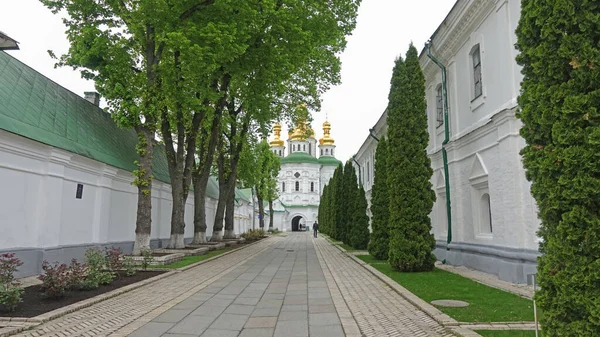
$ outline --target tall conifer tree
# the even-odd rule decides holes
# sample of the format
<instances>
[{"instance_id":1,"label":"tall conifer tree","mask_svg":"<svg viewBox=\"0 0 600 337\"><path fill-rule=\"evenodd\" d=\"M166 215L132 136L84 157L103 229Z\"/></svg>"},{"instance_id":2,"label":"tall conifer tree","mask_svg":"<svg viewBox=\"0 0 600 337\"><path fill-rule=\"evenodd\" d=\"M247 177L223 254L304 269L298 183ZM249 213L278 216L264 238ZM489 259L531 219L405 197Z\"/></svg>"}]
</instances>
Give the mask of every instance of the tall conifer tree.
<instances>
[{"instance_id":1,"label":"tall conifer tree","mask_svg":"<svg viewBox=\"0 0 600 337\"><path fill-rule=\"evenodd\" d=\"M350 245L350 235L351 225L353 224L354 208L355 201L358 193L358 188L356 172L350 160L348 160L344 166L342 188L343 194L337 202L337 206L340 211L341 216L340 217L341 221L339 227L340 231L339 236L339 240Z\"/></svg>"},{"instance_id":2,"label":"tall conifer tree","mask_svg":"<svg viewBox=\"0 0 600 337\"><path fill-rule=\"evenodd\" d=\"M394 269L404 271L432 271L436 259L432 252L435 247L435 240L431 232L431 221L429 217L434 203L435 197L430 180L433 173L430 161L426 151L428 140L424 77L420 66L417 49L411 43L404 62L399 57L392 81L392 90L389 95L388 116L388 135L389 139L388 158L388 167L393 168L388 173L389 199L390 213L389 226L391 235L388 260Z\"/></svg>"},{"instance_id":3,"label":"tall conifer tree","mask_svg":"<svg viewBox=\"0 0 600 337\"><path fill-rule=\"evenodd\" d=\"M538 278L540 289L536 297L543 313L542 322L545 336L577 337L600 336L600 89L600 2L585 0L561 1L537 0L522 0L520 21L517 30L517 49L521 52L516 61L521 65L524 77L518 102L521 109L519 116L524 125L520 132L527 143L522 153L528 179L532 182L531 191L538 204L541 223L539 234L543 240L540 246L541 256L538 260Z\"/></svg>"},{"instance_id":4,"label":"tall conifer tree","mask_svg":"<svg viewBox=\"0 0 600 337\"><path fill-rule=\"evenodd\" d=\"M383 137L377 145L375 166L374 183L372 190L371 199L372 223L371 221L372 230L371 239L368 246L369 253L377 259L382 260L387 260L389 247L389 231L388 227L389 215L388 186L387 188L387 141Z\"/></svg>"},{"instance_id":5,"label":"tall conifer tree","mask_svg":"<svg viewBox=\"0 0 600 337\"><path fill-rule=\"evenodd\" d=\"M354 200L352 211L352 217L350 223L351 228L349 230L349 243L351 247L361 250L367 249L370 237L369 226L369 218L367 214L367 203L364 189L361 185L357 190Z\"/></svg>"}]
</instances>

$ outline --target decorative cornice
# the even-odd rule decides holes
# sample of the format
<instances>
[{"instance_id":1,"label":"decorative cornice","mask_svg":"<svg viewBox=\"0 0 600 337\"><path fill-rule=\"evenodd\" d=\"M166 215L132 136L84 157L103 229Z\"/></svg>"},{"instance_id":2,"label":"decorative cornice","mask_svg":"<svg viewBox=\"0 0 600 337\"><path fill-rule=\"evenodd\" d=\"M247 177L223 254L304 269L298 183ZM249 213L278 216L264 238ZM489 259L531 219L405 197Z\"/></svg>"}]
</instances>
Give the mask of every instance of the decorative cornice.
<instances>
[{"instance_id":1,"label":"decorative cornice","mask_svg":"<svg viewBox=\"0 0 600 337\"><path fill-rule=\"evenodd\" d=\"M469 37L477 25L479 25L491 11L495 10L495 5L497 1L491 0L459 0L457 6L453 8L444 22L440 26L432 38L432 51L437 58L442 62L446 64L452 60L460 48ZM421 53L421 64L424 74L426 80L432 78L439 69L425 54Z\"/></svg>"}]
</instances>

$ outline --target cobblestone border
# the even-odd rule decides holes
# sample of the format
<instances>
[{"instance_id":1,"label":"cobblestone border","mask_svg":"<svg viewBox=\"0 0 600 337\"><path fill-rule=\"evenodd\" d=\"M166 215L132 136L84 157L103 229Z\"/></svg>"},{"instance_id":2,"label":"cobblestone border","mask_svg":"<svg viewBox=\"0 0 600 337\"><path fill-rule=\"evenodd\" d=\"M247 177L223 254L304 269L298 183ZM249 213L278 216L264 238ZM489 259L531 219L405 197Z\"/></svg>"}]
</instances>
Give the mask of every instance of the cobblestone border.
<instances>
[{"instance_id":1,"label":"cobblestone border","mask_svg":"<svg viewBox=\"0 0 600 337\"><path fill-rule=\"evenodd\" d=\"M166 273L152 277L148 279L119 288L104 294L98 295L94 297L74 303L70 305L48 312L44 314L29 318L17 317L0 317L0 337L6 337L14 334L19 333L44 323L61 317L73 312L86 308L98 303L131 291L170 276L174 275L224 256L249 247L253 245L268 240L266 238L231 250L204 260L192 264L181 268L175 269L153 268L152 271L166 271Z\"/></svg>"}]
</instances>

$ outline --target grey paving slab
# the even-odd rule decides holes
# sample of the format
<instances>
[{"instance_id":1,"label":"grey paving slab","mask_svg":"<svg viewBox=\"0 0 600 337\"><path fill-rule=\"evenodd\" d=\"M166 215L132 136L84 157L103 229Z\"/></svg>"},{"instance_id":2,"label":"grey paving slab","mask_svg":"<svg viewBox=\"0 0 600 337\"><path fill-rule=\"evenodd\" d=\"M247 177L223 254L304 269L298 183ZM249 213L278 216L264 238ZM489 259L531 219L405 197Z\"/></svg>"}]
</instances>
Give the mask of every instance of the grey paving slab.
<instances>
[{"instance_id":1,"label":"grey paving slab","mask_svg":"<svg viewBox=\"0 0 600 337\"><path fill-rule=\"evenodd\" d=\"M310 313L309 316L309 325L312 326L316 326L337 325L341 325L341 323L337 314L338 313L315 313L317 314Z\"/></svg>"},{"instance_id":2,"label":"grey paving slab","mask_svg":"<svg viewBox=\"0 0 600 337\"><path fill-rule=\"evenodd\" d=\"M343 329L341 325L330 325L326 326L310 326L310 336L313 337L344 337L345 335Z\"/></svg>"},{"instance_id":3,"label":"grey paving slab","mask_svg":"<svg viewBox=\"0 0 600 337\"><path fill-rule=\"evenodd\" d=\"M308 337L308 321L304 320L299 321L279 321L276 326L274 334L275 337Z\"/></svg>"},{"instance_id":4,"label":"grey paving slab","mask_svg":"<svg viewBox=\"0 0 600 337\"><path fill-rule=\"evenodd\" d=\"M256 317L269 317L278 316L280 312L281 311L279 307L272 307L270 308L259 308L255 309L251 315L251 316Z\"/></svg>"},{"instance_id":5,"label":"grey paving slab","mask_svg":"<svg viewBox=\"0 0 600 337\"><path fill-rule=\"evenodd\" d=\"M128 336L137 337L158 337L165 333L174 326L174 323L150 322Z\"/></svg>"},{"instance_id":6,"label":"grey paving slab","mask_svg":"<svg viewBox=\"0 0 600 337\"><path fill-rule=\"evenodd\" d=\"M255 307L256 306L250 305L231 304L224 312L226 314L236 314L249 315L254 311Z\"/></svg>"},{"instance_id":7,"label":"grey paving slab","mask_svg":"<svg viewBox=\"0 0 600 337\"><path fill-rule=\"evenodd\" d=\"M279 322L280 321L301 320L308 320L308 312L304 311L284 311L286 312L281 312L278 317Z\"/></svg>"},{"instance_id":8,"label":"grey paving slab","mask_svg":"<svg viewBox=\"0 0 600 337\"><path fill-rule=\"evenodd\" d=\"M239 333L238 331L229 330L209 329L203 333L200 337L237 337Z\"/></svg>"},{"instance_id":9,"label":"grey paving slab","mask_svg":"<svg viewBox=\"0 0 600 337\"><path fill-rule=\"evenodd\" d=\"M180 321L185 317L189 315L193 310L191 309L174 309L165 312L154 319L151 321L156 322L158 322L175 323Z\"/></svg>"},{"instance_id":10,"label":"grey paving slab","mask_svg":"<svg viewBox=\"0 0 600 337\"><path fill-rule=\"evenodd\" d=\"M189 316L184 319L172 327L168 332L176 334L192 334L199 335L209 327L215 319L214 317L200 316Z\"/></svg>"},{"instance_id":11,"label":"grey paving slab","mask_svg":"<svg viewBox=\"0 0 600 337\"><path fill-rule=\"evenodd\" d=\"M224 313L217 318L210 327L213 329L232 330L240 331L246 323L250 315L228 314Z\"/></svg>"},{"instance_id":12,"label":"grey paving slab","mask_svg":"<svg viewBox=\"0 0 600 337\"><path fill-rule=\"evenodd\" d=\"M240 337L272 337L274 332L274 328L253 328L251 329L244 329L239 336Z\"/></svg>"},{"instance_id":13,"label":"grey paving slab","mask_svg":"<svg viewBox=\"0 0 600 337\"><path fill-rule=\"evenodd\" d=\"M274 328L276 325L278 317L251 317L247 322L245 326L245 328Z\"/></svg>"}]
</instances>

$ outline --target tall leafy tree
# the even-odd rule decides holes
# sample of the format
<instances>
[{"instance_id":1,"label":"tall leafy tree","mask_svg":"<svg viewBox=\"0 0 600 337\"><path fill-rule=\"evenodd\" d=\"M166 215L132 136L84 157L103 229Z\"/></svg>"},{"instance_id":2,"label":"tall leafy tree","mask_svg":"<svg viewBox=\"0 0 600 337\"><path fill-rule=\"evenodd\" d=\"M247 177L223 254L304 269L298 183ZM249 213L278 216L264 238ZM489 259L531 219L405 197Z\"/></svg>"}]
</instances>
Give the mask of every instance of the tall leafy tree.
<instances>
[{"instance_id":1,"label":"tall leafy tree","mask_svg":"<svg viewBox=\"0 0 600 337\"><path fill-rule=\"evenodd\" d=\"M345 165L343 171L342 185L341 190L344 192L336 202L337 208L339 212L338 234L339 240L350 245L351 229L354 222L354 208L358 193L357 175L351 160L348 160Z\"/></svg>"},{"instance_id":2,"label":"tall leafy tree","mask_svg":"<svg viewBox=\"0 0 600 337\"><path fill-rule=\"evenodd\" d=\"M545 336L600 336L600 162L597 157L600 152L600 45L600 4L596 1L575 0L571 1L523 0L520 19L517 30L517 48L520 52L517 61L522 67L523 80L521 86L521 94L518 100L521 110L518 116L523 122L521 133L527 144L521 152L527 177L532 182L531 191L538 204L541 224L538 234L543 240L540 246L541 256L538 260L538 276L540 289L535 296L543 312L542 321Z\"/></svg>"},{"instance_id":3,"label":"tall leafy tree","mask_svg":"<svg viewBox=\"0 0 600 337\"><path fill-rule=\"evenodd\" d=\"M387 148L387 142L385 138L382 138L377 145L374 178L374 183L371 194L371 210L373 215L371 222L372 230L371 239L368 245L369 254L377 259L384 260L388 260L389 240L389 230L388 226L389 216L389 204L387 178L387 159L388 155Z\"/></svg>"},{"instance_id":4,"label":"tall leafy tree","mask_svg":"<svg viewBox=\"0 0 600 337\"><path fill-rule=\"evenodd\" d=\"M65 10L69 17L63 21L67 27L67 37L70 43L69 51L61 56L57 65L81 69L82 77L94 80L97 89L107 101L109 111L120 126L135 129L139 140L136 150L140 156L136 164L134 184L138 187L138 200L134 254L139 254L142 249L149 249L151 225L151 202L153 153L155 144L156 133L160 124L161 113L165 106L166 95L162 80L163 63L169 52L169 48L177 45L178 40L173 38L173 34L179 32L194 19L195 15L212 5L215 1L207 1L199 3L195 1L180 1L176 2L151 0L127 1L72 0L41 0L41 2L55 13Z\"/></svg>"},{"instance_id":5,"label":"tall leafy tree","mask_svg":"<svg viewBox=\"0 0 600 337\"><path fill-rule=\"evenodd\" d=\"M356 191L351 214L353 215L350 222L349 237L349 245L354 248L362 250L367 249L370 239L369 222L369 218L367 214L367 203L364 189L361 185Z\"/></svg>"},{"instance_id":6,"label":"tall leafy tree","mask_svg":"<svg viewBox=\"0 0 600 337\"><path fill-rule=\"evenodd\" d=\"M323 189L322 196L321 194L318 211L319 231L326 234L329 234L328 225L329 225L328 220L329 186L330 185L326 184Z\"/></svg>"},{"instance_id":7,"label":"tall leafy tree","mask_svg":"<svg viewBox=\"0 0 600 337\"><path fill-rule=\"evenodd\" d=\"M432 252L435 247L435 241L431 231L431 221L429 217L435 198L430 179L433 173L430 161L426 151L428 140L424 77L419 62L418 53L415 47L411 44L406 55L406 60L398 59L394 68L388 107L388 152L387 165L396 169L389 170L387 178L389 188L389 224L390 236L388 261L395 269L403 271L428 271L434 269L435 257Z\"/></svg>"}]
</instances>

